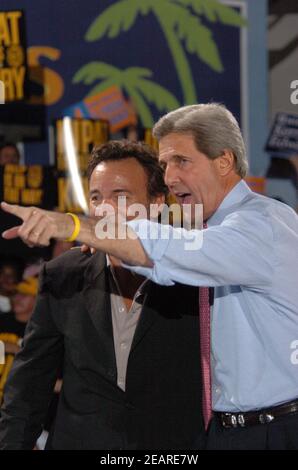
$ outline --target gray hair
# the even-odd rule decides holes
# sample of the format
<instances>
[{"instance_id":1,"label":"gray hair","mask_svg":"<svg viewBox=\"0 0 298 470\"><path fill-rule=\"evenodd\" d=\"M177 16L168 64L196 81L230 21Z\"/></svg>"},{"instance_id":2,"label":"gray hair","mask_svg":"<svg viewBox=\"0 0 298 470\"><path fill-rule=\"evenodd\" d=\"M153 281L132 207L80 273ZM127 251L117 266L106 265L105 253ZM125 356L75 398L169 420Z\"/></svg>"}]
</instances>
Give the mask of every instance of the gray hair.
<instances>
[{"instance_id":1,"label":"gray hair","mask_svg":"<svg viewBox=\"0 0 298 470\"><path fill-rule=\"evenodd\" d=\"M171 112L160 118L153 128L153 135L159 140L170 133L187 133L193 136L195 144L198 150L206 155L209 159L214 159L222 155L224 150L230 150L233 154L235 158L235 169L237 174L243 178L247 174L248 168L248 164L242 135L237 121L233 115L224 105L216 103L210 103L185 106Z\"/></svg>"}]
</instances>

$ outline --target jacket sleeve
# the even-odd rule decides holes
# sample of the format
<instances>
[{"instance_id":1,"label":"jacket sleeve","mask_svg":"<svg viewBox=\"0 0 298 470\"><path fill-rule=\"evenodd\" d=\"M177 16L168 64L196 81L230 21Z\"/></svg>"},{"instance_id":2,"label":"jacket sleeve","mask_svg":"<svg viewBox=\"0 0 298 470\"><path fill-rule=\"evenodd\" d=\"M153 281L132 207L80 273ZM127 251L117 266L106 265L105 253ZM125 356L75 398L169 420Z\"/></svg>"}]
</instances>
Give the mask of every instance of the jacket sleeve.
<instances>
[{"instance_id":1,"label":"jacket sleeve","mask_svg":"<svg viewBox=\"0 0 298 470\"><path fill-rule=\"evenodd\" d=\"M6 384L4 394L4 400L1 411L0 428L0 450L33 449L36 441L42 430L42 426L53 391L59 367L63 357L63 337L54 322L51 310L51 295L46 286L47 282L46 268L44 267L40 279L40 287L33 315L27 326L21 351L17 354Z\"/></svg>"}]
</instances>

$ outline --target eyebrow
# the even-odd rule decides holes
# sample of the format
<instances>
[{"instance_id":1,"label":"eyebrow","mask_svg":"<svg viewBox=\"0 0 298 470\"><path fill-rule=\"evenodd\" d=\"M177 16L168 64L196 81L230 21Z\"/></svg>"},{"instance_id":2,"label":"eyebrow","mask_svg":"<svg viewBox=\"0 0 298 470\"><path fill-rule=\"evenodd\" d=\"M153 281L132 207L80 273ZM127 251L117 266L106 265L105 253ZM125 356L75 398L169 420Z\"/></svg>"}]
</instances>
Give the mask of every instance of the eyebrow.
<instances>
[{"instance_id":1,"label":"eyebrow","mask_svg":"<svg viewBox=\"0 0 298 470\"><path fill-rule=\"evenodd\" d=\"M131 191L125 188L121 188L117 189L115 189L111 192L115 193L124 192L131 194Z\"/></svg>"},{"instance_id":2,"label":"eyebrow","mask_svg":"<svg viewBox=\"0 0 298 470\"><path fill-rule=\"evenodd\" d=\"M191 158L190 156L186 155L178 154L174 154L169 157L169 160L179 160L187 158ZM162 163L166 163L166 159L165 161L161 155L159 158L159 162Z\"/></svg>"},{"instance_id":3,"label":"eyebrow","mask_svg":"<svg viewBox=\"0 0 298 470\"><path fill-rule=\"evenodd\" d=\"M127 189L123 188L119 188L112 190L112 192L118 194L116 193L125 192L131 194L131 191ZM101 193L98 189L94 189L89 191L89 195L91 196L95 194L101 194Z\"/></svg>"},{"instance_id":4,"label":"eyebrow","mask_svg":"<svg viewBox=\"0 0 298 470\"><path fill-rule=\"evenodd\" d=\"M94 190L89 190L89 194L90 196L96 194L100 194L100 191L96 189L92 189Z\"/></svg>"}]
</instances>

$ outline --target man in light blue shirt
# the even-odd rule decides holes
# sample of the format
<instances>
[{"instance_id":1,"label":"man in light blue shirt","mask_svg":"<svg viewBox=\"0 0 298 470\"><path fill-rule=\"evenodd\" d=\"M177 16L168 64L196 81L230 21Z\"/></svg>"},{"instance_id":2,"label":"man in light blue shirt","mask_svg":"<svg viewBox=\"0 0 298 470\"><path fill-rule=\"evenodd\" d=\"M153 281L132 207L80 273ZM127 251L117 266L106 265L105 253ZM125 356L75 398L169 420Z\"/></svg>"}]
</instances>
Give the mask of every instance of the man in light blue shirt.
<instances>
[{"instance_id":1,"label":"man in light blue shirt","mask_svg":"<svg viewBox=\"0 0 298 470\"><path fill-rule=\"evenodd\" d=\"M133 230L139 238L121 240L99 239L94 236L95 221L82 219L78 240L114 255L123 260L134 271L146 276L160 284L169 285L179 282L199 286L214 287L214 300L211 315L212 402L214 414L209 430L209 449L298 449L298 291L297 287L298 261L298 219L296 213L286 205L251 192L243 179L248 169L243 140L237 121L225 107L217 104L208 104L183 107L166 115L155 125L154 134L159 141L159 159L165 170L165 182L180 204L190 204L194 218L196 205L203 204L203 217L208 226L204 231L194 230L186 234L184 229L167 227L168 236L164 237L162 226L147 220L136 220L129 222L129 231ZM69 237L72 232L70 216L50 215L52 223L51 237ZM36 243L34 224L28 220L28 215L18 209L14 213L26 220L21 231L24 241ZM196 250L188 248L191 235L196 242ZM155 233L154 237L147 236L150 232ZM12 228L11 236L15 236Z\"/></svg>"},{"instance_id":2,"label":"man in light blue shirt","mask_svg":"<svg viewBox=\"0 0 298 470\"><path fill-rule=\"evenodd\" d=\"M183 229L171 229L168 239L151 239L147 237L149 222L136 220L129 223L140 239L147 255L154 265L150 268L134 268L138 272L161 284L170 285L176 281L192 285L214 287L214 300L211 325L212 403L216 415L210 427L209 448L273 448L285 446L298 448L298 219L296 213L286 205L252 192L243 180L247 169L244 147L239 127L232 115L222 106L211 104L185 107L168 114L156 124L154 132L159 141L160 162L165 168L165 181L180 203L203 204L204 218L209 227L204 230L201 247L195 251L186 249L185 238L176 234ZM288 438L280 434L280 441L276 441L277 427L285 426L289 420ZM269 431L269 440L266 445L265 436ZM257 411L268 409L268 413Z\"/></svg>"}]
</instances>

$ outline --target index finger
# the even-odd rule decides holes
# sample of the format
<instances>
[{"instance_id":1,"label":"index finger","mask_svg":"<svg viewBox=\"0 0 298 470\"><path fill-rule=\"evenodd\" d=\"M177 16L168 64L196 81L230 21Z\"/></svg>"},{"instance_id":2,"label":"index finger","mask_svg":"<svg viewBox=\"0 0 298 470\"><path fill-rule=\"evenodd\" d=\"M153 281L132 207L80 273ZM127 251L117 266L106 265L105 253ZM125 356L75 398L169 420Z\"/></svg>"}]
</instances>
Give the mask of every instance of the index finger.
<instances>
[{"instance_id":1,"label":"index finger","mask_svg":"<svg viewBox=\"0 0 298 470\"><path fill-rule=\"evenodd\" d=\"M5 202L1 202L1 208L6 212L14 215L20 218L24 221L27 219L31 212L31 209L28 207L21 207L23 206L9 204Z\"/></svg>"}]
</instances>

